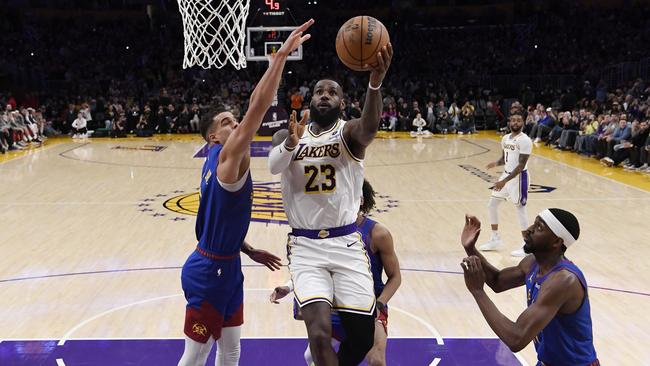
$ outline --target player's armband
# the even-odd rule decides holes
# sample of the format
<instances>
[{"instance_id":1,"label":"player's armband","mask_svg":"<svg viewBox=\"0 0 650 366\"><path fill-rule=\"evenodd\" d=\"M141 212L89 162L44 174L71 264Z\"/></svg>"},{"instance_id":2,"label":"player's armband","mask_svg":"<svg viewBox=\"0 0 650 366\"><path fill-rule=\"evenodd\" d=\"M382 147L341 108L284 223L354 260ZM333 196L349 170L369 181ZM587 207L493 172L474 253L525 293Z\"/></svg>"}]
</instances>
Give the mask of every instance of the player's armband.
<instances>
[{"instance_id":1,"label":"player's armband","mask_svg":"<svg viewBox=\"0 0 650 366\"><path fill-rule=\"evenodd\" d=\"M291 149L287 148L284 143L282 143L272 149L269 155L269 168L272 174L278 174L285 170L289 165L291 161L295 147Z\"/></svg>"}]
</instances>

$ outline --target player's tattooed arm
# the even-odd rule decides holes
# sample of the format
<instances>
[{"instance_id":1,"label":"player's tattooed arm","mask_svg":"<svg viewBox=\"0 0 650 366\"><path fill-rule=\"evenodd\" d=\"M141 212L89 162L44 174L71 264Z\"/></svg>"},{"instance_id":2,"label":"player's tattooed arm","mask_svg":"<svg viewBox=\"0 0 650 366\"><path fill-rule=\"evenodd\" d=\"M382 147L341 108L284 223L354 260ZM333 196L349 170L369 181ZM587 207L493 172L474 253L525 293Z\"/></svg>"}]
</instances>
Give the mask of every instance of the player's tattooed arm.
<instances>
[{"instance_id":1,"label":"player's tattooed arm","mask_svg":"<svg viewBox=\"0 0 650 366\"><path fill-rule=\"evenodd\" d=\"M504 183L509 181L513 179L523 171L530 155L526 154L520 154L518 164L516 168L505 178L503 180Z\"/></svg>"},{"instance_id":2,"label":"player's tattooed arm","mask_svg":"<svg viewBox=\"0 0 650 366\"><path fill-rule=\"evenodd\" d=\"M490 162L486 167L488 169L495 168L493 167L505 165L505 152L502 152L500 159L494 162Z\"/></svg>"},{"instance_id":3,"label":"player's tattooed arm","mask_svg":"<svg viewBox=\"0 0 650 366\"><path fill-rule=\"evenodd\" d=\"M289 134L289 131L286 129L282 129L275 132L272 138L272 146L275 147L279 145L285 141Z\"/></svg>"}]
</instances>

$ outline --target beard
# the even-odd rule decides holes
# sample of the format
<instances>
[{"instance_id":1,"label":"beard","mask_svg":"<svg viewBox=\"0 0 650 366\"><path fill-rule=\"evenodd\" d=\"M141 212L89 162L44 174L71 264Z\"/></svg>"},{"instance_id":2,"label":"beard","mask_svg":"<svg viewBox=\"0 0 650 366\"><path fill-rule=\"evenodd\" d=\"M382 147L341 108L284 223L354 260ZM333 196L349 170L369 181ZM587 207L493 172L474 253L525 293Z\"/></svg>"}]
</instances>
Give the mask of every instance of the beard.
<instances>
[{"instance_id":1,"label":"beard","mask_svg":"<svg viewBox=\"0 0 650 366\"><path fill-rule=\"evenodd\" d=\"M513 126L510 126L511 131L516 133L520 133L518 132L522 131L523 126L517 126L517 129L513 128Z\"/></svg>"},{"instance_id":2,"label":"beard","mask_svg":"<svg viewBox=\"0 0 650 366\"><path fill-rule=\"evenodd\" d=\"M338 106L334 107L322 112L314 105L310 104L310 113L309 118L318 125L322 128L328 127L339 119L341 112Z\"/></svg>"},{"instance_id":3,"label":"beard","mask_svg":"<svg viewBox=\"0 0 650 366\"><path fill-rule=\"evenodd\" d=\"M524 253L528 254L532 254L534 251L530 244L526 242L523 247L523 249Z\"/></svg>"}]
</instances>

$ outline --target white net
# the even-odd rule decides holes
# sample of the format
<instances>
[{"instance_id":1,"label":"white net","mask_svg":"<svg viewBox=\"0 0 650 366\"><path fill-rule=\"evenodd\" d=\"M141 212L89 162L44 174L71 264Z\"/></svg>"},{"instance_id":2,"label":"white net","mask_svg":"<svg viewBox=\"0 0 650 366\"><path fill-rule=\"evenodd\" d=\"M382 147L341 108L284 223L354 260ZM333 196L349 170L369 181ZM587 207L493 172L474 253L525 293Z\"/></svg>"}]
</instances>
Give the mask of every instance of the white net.
<instances>
[{"instance_id":1,"label":"white net","mask_svg":"<svg viewBox=\"0 0 650 366\"><path fill-rule=\"evenodd\" d=\"M213 67L222 68L229 62L238 70L246 67L246 59L244 51L245 31L245 25L249 10L249 0L178 0L179 7L182 17L184 32L184 52L183 69L197 65L205 69Z\"/></svg>"}]
</instances>

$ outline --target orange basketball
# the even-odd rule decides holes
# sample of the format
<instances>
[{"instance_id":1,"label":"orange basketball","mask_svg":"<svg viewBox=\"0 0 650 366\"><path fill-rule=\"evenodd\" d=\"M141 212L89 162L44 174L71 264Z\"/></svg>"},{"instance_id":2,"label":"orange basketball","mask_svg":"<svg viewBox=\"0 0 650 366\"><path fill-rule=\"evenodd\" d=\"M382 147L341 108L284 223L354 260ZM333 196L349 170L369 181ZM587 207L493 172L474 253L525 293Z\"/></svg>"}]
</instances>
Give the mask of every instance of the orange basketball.
<instances>
[{"instance_id":1,"label":"orange basketball","mask_svg":"<svg viewBox=\"0 0 650 366\"><path fill-rule=\"evenodd\" d=\"M381 48L385 46L389 43L389 37L386 27L378 20L369 16L356 16L343 24L338 32L336 40L336 49L339 59L349 68L356 71L367 71L377 64L376 57ZM370 67L364 67L367 63Z\"/></svg>"}]
</instances>

